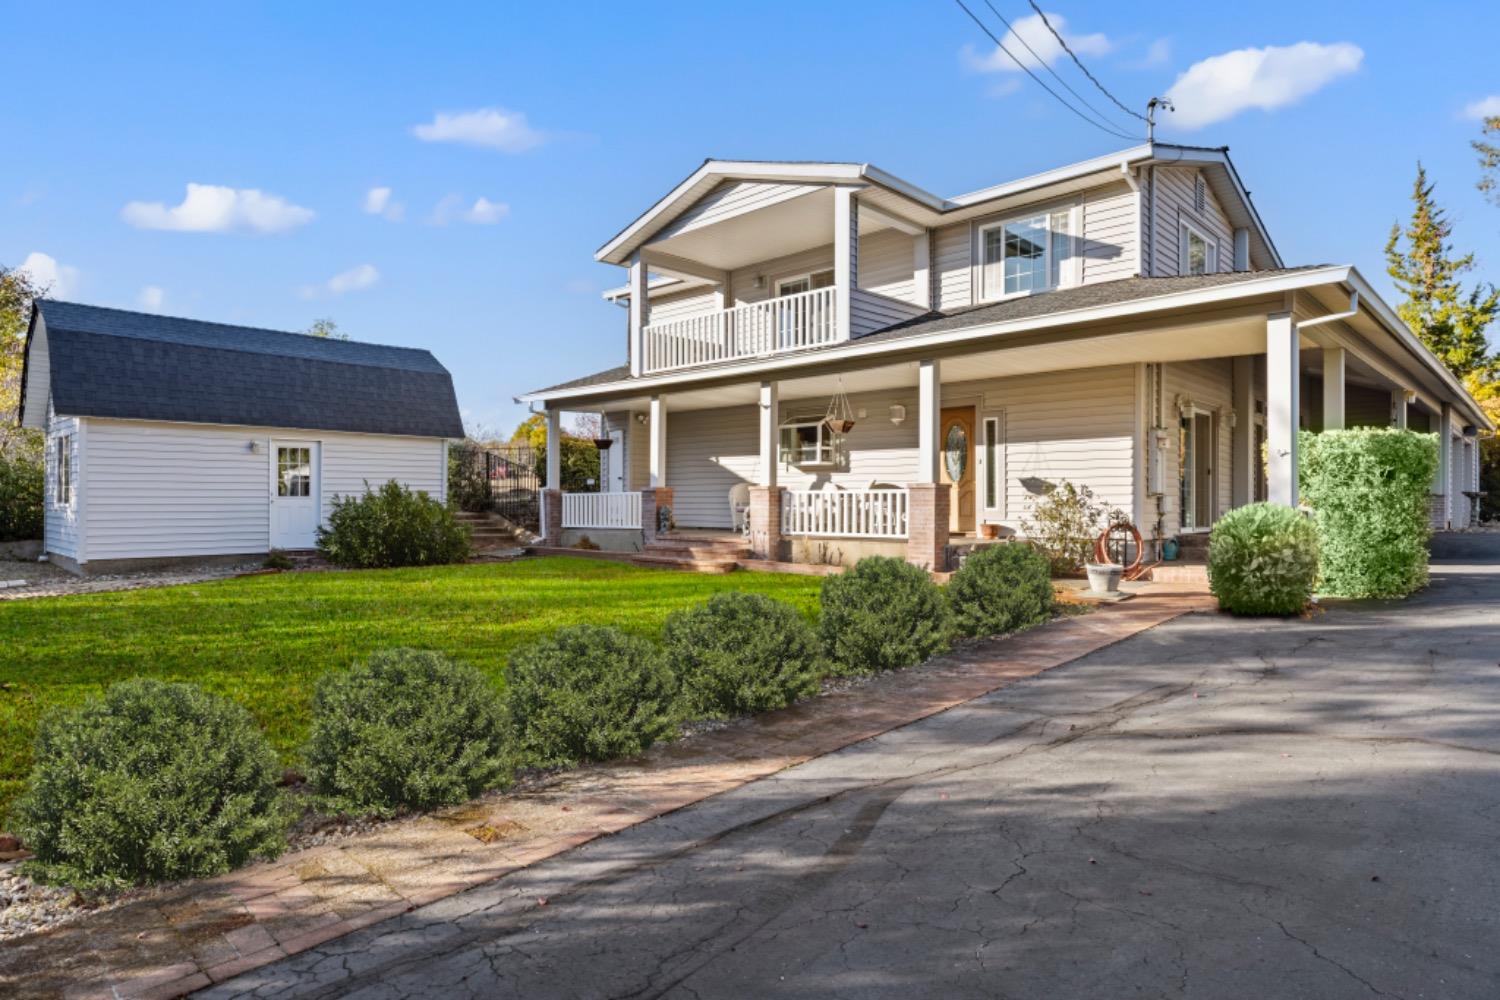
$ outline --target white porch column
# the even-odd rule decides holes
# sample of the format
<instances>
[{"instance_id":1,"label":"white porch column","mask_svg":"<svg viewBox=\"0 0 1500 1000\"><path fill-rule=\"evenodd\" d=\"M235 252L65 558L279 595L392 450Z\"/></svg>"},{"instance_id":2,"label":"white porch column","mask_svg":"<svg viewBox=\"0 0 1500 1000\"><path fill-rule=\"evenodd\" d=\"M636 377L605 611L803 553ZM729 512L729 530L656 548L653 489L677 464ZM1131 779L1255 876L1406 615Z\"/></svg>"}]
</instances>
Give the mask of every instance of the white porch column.
<instances>
[{"instance_id":1,"label":"white porch column","mask_svg":"<svg viewBox=\"0 0 1500 1000\"><path fill-rule=\"evenodd\" d=\"M1345 430L1345 385L1346 353L1343 348L1333 347L1325 347L1322 352L1323 370L1322 384L1323 388L1322 419L1322 430Z\"/></svg>"},{"instance_id":2,"label":"white porch column","mask_svg":"<svg viewBox=\"0 0 1500 1000\"><path fill-rule=\"evenodd\" d=\"M855 188L838 186L833 188L834 200L834 232L833 236L835 259L834 273L836 302L835 309L836 341L851 340L851 293L858 280L858 207L855 197Z\"/></svg>"},{"instance_id":3,"label":"white porch column","mask_svg":"<svg viewBox=\"0 0 1500 1000\"><path fill-rule=\"evenodd\" d=\"M1453 411L1451 403L1444 402L1441 407L1438 430L1439 460L1435 487L1433 492L1441 497L1437 522L1434 526L1440 530L1446 529L1451 523L1453 508L1452 495L1452 417Z\"/></svg>"},{"instance_id":4,"label":"white porch column","mask_svg":"<svg viewBox=\"0 0 1500 1000\"><path fill-rule=\"evenodd\" d=\"M1238 356L1232 360L1232 385L1234 424L1232 432L1231 479L1232 507L1246 506L1253 501L1256 464L1261 460L1255 451L1254 416L1254 359L1250 356Z\"/></svg>"},{"instance_id":5,"label":"white porch column","mask_svg":"<svg viewBox=\"0 0 1500 1000\"><path fill-rule=\"evenodd\" d=\"M760 384L759 399L759 470L758 485L772 488L777 487L779 418L779 382L765 381Z\"/></svg>"},{"instance_id":6,"label":"white porch column","mask_svg":"<svg viewBox=\"0 0 1500 1000\"><path fill-rule=\"evenodd\" d=\"M546 488L561 490L561 450L560 409L548 408L546 412Z\"/></svg>"},{"instance_id":7,"label":"white porch column","mask_svg":"<svg viewBox=\"0 0 1500 1000\"><path fill-rule=\"evenodd\" d=\"M638 252L631 259L628 270L629 304L629 362L632 376L640 376L645 370L643 327L648 323L649 307L647 284L648 268Z\"/></svg>"},{"instance_id":8,"label":"white porch column","mask_svg":"<svg viewBox=\"0 0 1500 1000\"><path fill-rule=\"evenodd\" d=\"M925 230L913 237L913 302L926 310L934 309L931 276L931 230Z\"/></svg>"},{"instance_id":9,"label":"white porch column","mask_svg":"<svg viewBox=\"0 0 1500 1000\"><path fill-rule=\"evenodd\" d=\"M1408 429L1408 410L1407 395L1405 389L1396 389L1391 392L1392 419L1391 423L1393 428L1403 430Z\"/></svg>"},{"instance_id":10,"label":"white porch column","mask_svg":"<svg viewBox=\"0 0 1500 1000\"><path fill-rule=\"evenodd\" d=\"M1291 313L1276 313L1267 317L1267 411L1266 415L1267 443L1268 500L1292 507L1298 506L1298 420L1300 409L1299 334Z\"/></svg>"},{"instance_id":11,"label":"white porch column","mask_svg":"<svg viewBox=\"0 0 1500 1000\"><path fill-rule=\"evenodd\" d=\"M667 486L666 400L659 396L651 396L649 408L649 486L654 489Z\"/></svg>"},{"instance_id":12,"label":"white porch column","mask_svg":"<svg viewBox=\"0 0 1500 1000\"><path fill-rule=\"evenodd\" d=\"M939 479L941 387L940 374L940 362L936 360L919 361L918 444L918 467L916 481L920 483L938 483Z\"/></svg>"}]
</instances>

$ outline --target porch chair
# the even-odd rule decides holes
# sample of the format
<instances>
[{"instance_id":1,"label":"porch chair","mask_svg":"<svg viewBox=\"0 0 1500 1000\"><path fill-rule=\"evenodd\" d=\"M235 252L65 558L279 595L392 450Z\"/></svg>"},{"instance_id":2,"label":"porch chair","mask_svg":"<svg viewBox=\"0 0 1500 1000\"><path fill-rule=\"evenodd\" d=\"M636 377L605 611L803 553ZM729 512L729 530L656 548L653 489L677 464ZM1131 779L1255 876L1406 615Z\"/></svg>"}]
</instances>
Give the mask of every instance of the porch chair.
<instances>
[{"instance_id":1,"label":"porch chair","mask_svg":"<svg viewBox=\"0 0 1500 1000\"><path fill-rule=\"evenodd\" d=\"M728 499L731 511L731 519L734 530L739 533L745 535L749 535L750 486L745 483L738 483L731 487L728 494Z\"/></svg>"}]
</instances>

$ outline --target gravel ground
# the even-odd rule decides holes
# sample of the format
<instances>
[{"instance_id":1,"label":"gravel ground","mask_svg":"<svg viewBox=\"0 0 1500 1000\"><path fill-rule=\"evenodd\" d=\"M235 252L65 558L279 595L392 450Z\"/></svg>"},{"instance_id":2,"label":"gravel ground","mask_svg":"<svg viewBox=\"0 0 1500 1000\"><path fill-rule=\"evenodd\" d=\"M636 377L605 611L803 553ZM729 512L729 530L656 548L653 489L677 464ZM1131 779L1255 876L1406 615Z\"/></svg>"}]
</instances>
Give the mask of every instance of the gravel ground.
<instances>
[{"instance_id":1,"label":"gravel ground","mask_svg":"<svg viewBox=\"0 0 1500 1000\"><path fill-rule=\"evenodd\" d=\"M34 562L0 561L0 601L39 597L126 590L204 582L231 577L262 568L260 559L229 565L182 565L169 570L147 571L79 577L48 563Z\"/></svg>"}]
</instances>

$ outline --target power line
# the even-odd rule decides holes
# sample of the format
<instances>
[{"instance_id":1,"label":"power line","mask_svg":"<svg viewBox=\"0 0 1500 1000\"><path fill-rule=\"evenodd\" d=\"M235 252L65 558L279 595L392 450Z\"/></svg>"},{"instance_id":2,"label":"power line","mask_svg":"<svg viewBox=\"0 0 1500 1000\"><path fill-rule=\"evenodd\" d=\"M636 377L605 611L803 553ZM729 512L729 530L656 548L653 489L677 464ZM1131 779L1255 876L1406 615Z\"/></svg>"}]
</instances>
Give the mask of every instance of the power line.
<instances>
[{"instance_id":1,"label":"power line","mask_svg":"<svg viewBox=\"0 0 1500 1000\"><path fill-rule=\"evenodd\" d=\"M1077 66L1094 85L1119 108L1129 114L1143 122L1148 122L1147 118L1128 107L1115 97L1084 65L1078 57L1067 44L1060 33L1053 26L1045 13L1034 0L1028 0L1031 6L1041 18L1042 22L1056 39L1062 48Z\"/></svg>"},{"instance_id":2,"label":"power line","mask_svg":"<svg viewBox=\"0 0 1500 1000\"><path fill-rule=\"evenodd\" d=\"M1091 104L1058 74L1047 61L1040 56L1036 51L995 6L990 0L985 0L986 5L1010 32L1044 69L1061 85L1100 120L1112 126L1117 124Z\"/></svg>"},{"instance_id":3,"label":"power line","mask_svg":"<svg viewBox=\"0 0 1500 1000\"><path fill-rule=\"evenodd\" d=\"M1035 74L1008 49L962 0L954 0L958 5L1005 54L1036 83L1062 104L1085 121L1107 133L1129 141L1139 141L1139 137L1126 134L1099 122L1085 114L1062 97Z\"/></svg>"}]
</instances>

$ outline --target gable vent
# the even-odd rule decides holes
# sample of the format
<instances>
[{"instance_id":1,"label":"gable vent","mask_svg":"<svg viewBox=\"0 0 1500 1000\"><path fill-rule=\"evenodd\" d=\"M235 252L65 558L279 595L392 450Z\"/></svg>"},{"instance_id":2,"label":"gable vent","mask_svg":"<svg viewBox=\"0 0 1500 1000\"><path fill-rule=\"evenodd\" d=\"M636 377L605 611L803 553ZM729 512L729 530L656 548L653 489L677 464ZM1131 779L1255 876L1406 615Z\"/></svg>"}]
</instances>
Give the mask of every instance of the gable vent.
<instances>
[{"instance_id":1,"label":"gable vent","mask_svg":"<svg viewBox=\"0 0 1500 1000\"><path fill-rule=\"evenodd\" d=\"M1201 213L1205 211L1206 196L1206 184L1204 179L1200 172L1195 178L1194 191L1194 205L1195 211Z\"/></svg>"}]
</instances>

